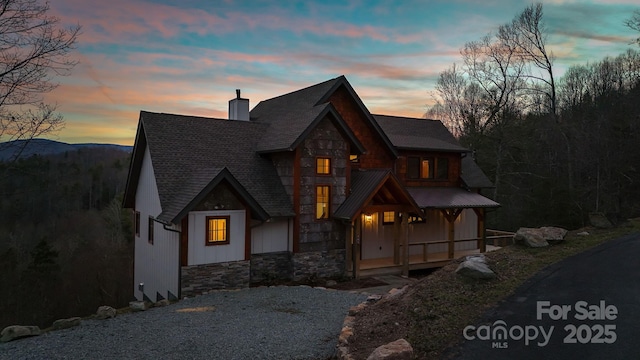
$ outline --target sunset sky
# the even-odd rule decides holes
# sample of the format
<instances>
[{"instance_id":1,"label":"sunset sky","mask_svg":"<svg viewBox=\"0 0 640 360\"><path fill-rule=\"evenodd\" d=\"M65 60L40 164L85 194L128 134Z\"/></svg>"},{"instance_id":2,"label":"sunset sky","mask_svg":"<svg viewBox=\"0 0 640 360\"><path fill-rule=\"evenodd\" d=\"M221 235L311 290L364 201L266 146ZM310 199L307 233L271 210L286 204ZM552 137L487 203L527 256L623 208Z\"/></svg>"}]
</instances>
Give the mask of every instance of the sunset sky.
<instances>
[{"instance_id":1,"label":"sunset sky","mask_svg":"<svg viewBox=\"0 0 640 360\"><path fill-rule=\"evenodd\" d=\"M76 54L80 63L70 76L60 79L61 86L46 97L48 101L57 102L66 122L66 127L51 139L72 143L91 142L133 145L139 110L226 118L229 99L234 97L236 88L242 89L242 96L250 99L251 109L260 101L344 74L372 113L422 117L428 104L432 103L434 85L439 73L461 59L459 51L466 42L475 40L509 21L532 2L519 0L375 1L221 1L189 0L173 1L112 0L108 1L53 0L50 11L66 25L79 24L83 27ZM638 0L611 0L589 1L554 0L544 2L544 15L550 36L548 42L556 58L556 70L561 74L569 65L597 61L608 55L615 56L632 47L631 42L638 34L622 25L639 6Z\"/></svg>"}]
</instances>

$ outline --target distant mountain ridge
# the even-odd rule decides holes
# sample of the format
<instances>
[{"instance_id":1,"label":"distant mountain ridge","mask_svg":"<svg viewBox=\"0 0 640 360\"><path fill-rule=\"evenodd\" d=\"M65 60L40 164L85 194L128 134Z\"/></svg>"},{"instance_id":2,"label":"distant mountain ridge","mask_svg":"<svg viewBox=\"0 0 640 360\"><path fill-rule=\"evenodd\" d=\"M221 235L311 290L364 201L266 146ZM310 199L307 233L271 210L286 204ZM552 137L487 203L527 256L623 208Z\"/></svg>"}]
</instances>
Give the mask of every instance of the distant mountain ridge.
<instances>
[{"instance_id":1,"label":"distant mountain ridge","mask_svg":"<svg viewBox=\"0 0 640 360\"><path fill-rule=\"evenodd\" d=\"M32 139L25 145L26 140L19 140L0 143L0 161L5 161L11 159L24 147L19 157L22 158L27 158L34 155L38 155L42 156L60 154L66 152L73 152L83 148L107 148L120 150L126 152L131 152L134 147L130 146L111 144L87 143L76 144L72 144L46 139Z\"/></svg>"}]
</instances>

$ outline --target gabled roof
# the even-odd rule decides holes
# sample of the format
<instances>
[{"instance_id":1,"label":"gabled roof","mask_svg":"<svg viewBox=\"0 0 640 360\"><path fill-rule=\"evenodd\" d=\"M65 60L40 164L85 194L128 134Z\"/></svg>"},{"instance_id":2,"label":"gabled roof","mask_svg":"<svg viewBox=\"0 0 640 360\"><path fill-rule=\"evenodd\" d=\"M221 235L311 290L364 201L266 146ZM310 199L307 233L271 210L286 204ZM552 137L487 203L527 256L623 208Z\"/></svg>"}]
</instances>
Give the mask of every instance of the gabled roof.
<instances>
[{"instance_id":1,"label":"gabled roof","mask_svg":"<svg viewBox=\"0 0 640 360\"><path fill-rule=\"evenodd\" d=\"M339 131L351 142L355 151L363 154L366 150L358 140L344 120L329 101L329 97L339 88L343 86L354 100L370 124L387 146L391 154L397 155L391 143L371 115L344 76L339 77L299 90L270 99L262 101L251 110L250 117L252 122L264 123L269 125L257 146L257 151L261 153L293 150L307 135L324 116L330 115Z\"/></svg>"},{"instance_id":2,"label":"gabled roof","mask_svg":"<svg viewBox=\"0 0 640 360\"><path fill-rule=\"evenodd\" d=\"M384 115L373 115L375 120L387 135L396 148L406 150L420 150L450 152L468 152L469 150L461 146L455 138L440 121L436 120L421 119Z\"/></svg>"},{"instance_id":3,"label":"gabled roof","mask_svg":"<svg viewBox=\"0 0 640 360\"><path fill-rule=\"evenodd\" d=\"M271 161L260 156L256 151L257 141L262 137L268 125L259 123L149 112L141 111L140 122L136 147L136 152L144 152L138 145L148 144L163 212L158 218L163 221L175 222L221 181L227 181L232 187L252 209L255 215L262 218L294 215L290 201ZM132 172L125 197L125 206L133 204L139 173ZM132 162L141 161L142 156L136 153ZM132 163L132 169L137 167Z\"/></svg>"},{"instance_id":4,"label":"gabled roof","mask_svg":"<svg viewBox=\"0 0 640 360\"><path fill-rule=\"evenodd\" d=\"M466 156L462 158L461 170L461 177L466 187L471 188L493 188L494 184L490 180L476 163L471 156Z\"/></svg>"},{"instance_id":5,"label":"gabled roof","mask_svg":"<svg viewBox=\"0 0 640 360\"><path fill-rule=\"evenodd\" d=\"M414 188L408 188L408 191L416 202L421 208L443 209L462 208L485 208L500 207L498 203L477 193L468 191L464 189L455 187L418 187Z\"/></svg>"},{"instance_id":6,"label":"gabled roof","mask_svg":"<svg viewBox=\"0 0 640 360\"><path fill-rule=\"evenodd\" d=\"M377 196L381 198L377 200L386 203L401 204L405 204L414 209L418 213L422 212L405 188L400 183L396 176L392 173L390 169L376 169L368 170L358 169L351 172L351 193L334 213L334 218L353 221L355 216L357 216L368 203L375 200ZM385 193L386 199L376 193L384 186L387 186Z\"/></svg>"}]
</instances>

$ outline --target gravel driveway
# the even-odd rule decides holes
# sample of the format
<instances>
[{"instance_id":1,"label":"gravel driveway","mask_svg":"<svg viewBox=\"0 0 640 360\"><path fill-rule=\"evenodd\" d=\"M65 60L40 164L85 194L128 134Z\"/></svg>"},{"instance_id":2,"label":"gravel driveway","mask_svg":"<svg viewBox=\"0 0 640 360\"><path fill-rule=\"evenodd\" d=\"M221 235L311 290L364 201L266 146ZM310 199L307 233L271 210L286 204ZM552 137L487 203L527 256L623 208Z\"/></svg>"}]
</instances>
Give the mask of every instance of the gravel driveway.
<instances>
[{"instance_id":1,"label":"gravel driveway","mask_svg":"<svg viewBox=\"0 0 640 360\"><path fill-rule=\"evenodd\" d=\"M84 320L79 327L51 332L37 337L22 339L0 345L0 359L231 359L326 359L333 355L344 317L350 307L366 300L366 295L342 291L325 290L303 286L289 287L252 288L235 291L221 291L184 300L166 307L153 308L143 312L124 314L108 320Z\"/></svg>"}]
</instances>

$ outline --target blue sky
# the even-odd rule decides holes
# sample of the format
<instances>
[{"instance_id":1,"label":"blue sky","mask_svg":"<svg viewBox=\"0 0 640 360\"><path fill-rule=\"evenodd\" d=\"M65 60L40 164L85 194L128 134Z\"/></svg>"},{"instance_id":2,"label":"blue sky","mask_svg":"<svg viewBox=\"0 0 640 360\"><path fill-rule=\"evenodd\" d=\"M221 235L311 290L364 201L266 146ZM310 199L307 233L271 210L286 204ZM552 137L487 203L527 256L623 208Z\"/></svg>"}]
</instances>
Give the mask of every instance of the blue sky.
<instances>
[{"instance_id":1,"label":"blue sky","mask_svg":"<svg viewBox=\"0 0 640 360\"><path fill-rule=\"evenodd\" d=\"M87 2L83 0L57 0L51 3L51 11L65 24L79 24L83 27L76 54L80 62L71 75L60 79L61 86L46 97L48 101L57 102L66 122L65 128L52 138L68 142L102 142L132 145L140 110L226 118L228 100L234 97L236 88L242 89L242 96L250 98L252 108L260 101L344 74L372 113L421 117L433 99L433 89L439 73L460 60L459 48L508 22L532 2L515 0L459 1L272 1L165 1L111 0L107 2ZM622 24L639 6L636 0L588 1L544 0L544 16L549 35L548 43L556 58L556 71L561 74L569 65L597 61L606 56L615 56L632 47L631 42L638 35Z\"/></svg>"}]
</instances>

